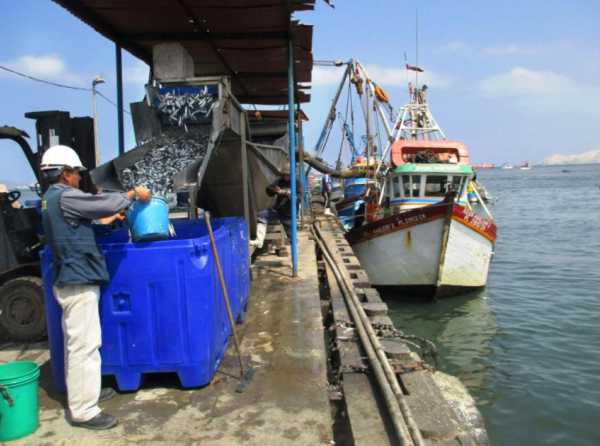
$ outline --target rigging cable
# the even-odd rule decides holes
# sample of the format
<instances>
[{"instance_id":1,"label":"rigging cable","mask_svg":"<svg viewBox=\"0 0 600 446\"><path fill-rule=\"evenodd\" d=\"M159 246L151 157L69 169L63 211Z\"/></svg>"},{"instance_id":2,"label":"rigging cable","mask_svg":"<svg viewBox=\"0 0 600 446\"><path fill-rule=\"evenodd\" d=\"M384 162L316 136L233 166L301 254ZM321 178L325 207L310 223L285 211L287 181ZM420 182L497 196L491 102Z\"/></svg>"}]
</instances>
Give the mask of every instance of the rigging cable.
<instances>
[{"instance_id":1,"label":"rigging cable","mask_svg":"<svg viewBox=\"0 0 600 446\"><path fill-rule=\"evenodd\" d=\"M347 125L348 117L350 109L351 101L351 84L352 83L348 82L348 91L346 101L346 110L344 119L342 127L342 139L340 143L340 148L337 159L336 166L340 167L341 162L343 147L346 138L348 138L349 147L351 154L351 158L354 158L354 148L347 132Z\"/></svg>"},{"instance_id":2,"label":"rigging cable","mask_svg":"<svg viewBox=\"0 0 600 446\"><path fill-rule=\"evenodd\" d=\"M20 72L12 69L5 66L0 65L0 69L10 73L14 74L23 78L37 82L56 87L74 90L79 91L91 92L94 91L90 88L74 86L60 83L43 79ZM118 109L118 105L110 99L96 89L96 94L112 105ZM124 109L121 111L130 115L130 112Z\"/></svg>"}]
</instances>

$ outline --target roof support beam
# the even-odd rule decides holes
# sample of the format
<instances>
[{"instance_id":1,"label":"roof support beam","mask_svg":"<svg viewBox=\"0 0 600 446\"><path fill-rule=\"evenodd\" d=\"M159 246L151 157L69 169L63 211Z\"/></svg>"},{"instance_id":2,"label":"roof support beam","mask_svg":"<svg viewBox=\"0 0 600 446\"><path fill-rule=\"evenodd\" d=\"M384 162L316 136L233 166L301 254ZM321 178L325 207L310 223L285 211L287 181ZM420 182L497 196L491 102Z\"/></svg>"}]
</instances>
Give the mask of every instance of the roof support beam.
<instances>
[{"instance_id":1,"label":"roof support beam","mask_svg":"<svg viewBox=\"0 0 600 446\"><path fill-rule=\"evenodd\" d=\"M252 33L241 33L229 32L225 33L207 32L162 32L152 32L125 34L119 35L122 39L142 41L196 41L219 40L247 40L258 39L262 40L273 39L288 39L288 31L279 31Z\"/></svg>"},{"instance_id":2,"label":"roof support beam","mask_svg":"<svg viewBox=\"0 0 600 446\"><path fill-rule=\"evenodd\" d=\"M235 72L220 50L215 44L212 38L206 28L200 25L202 22L195 15L190 7L186 4L185 0L176 0L180 6L199 35L203 35L208 36L206 40L209 46L230 75L235 76ZM240 86L247 94L248 92L247 88L241 80L239 81Z\"/></svg>"}]
</instances>

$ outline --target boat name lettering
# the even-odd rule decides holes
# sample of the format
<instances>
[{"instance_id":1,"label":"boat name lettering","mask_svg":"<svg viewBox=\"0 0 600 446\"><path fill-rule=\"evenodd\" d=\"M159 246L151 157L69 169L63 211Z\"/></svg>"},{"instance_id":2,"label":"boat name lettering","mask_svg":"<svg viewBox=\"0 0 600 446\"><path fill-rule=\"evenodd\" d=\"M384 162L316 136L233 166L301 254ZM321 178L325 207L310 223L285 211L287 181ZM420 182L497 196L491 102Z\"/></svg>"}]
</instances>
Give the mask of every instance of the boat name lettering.
<instances>
[{"instance_id":1,"label":"boat name lettering","mask_svg":"<svg viewBox=\"0 0 600 446\"><path fill-rule=\"evenodd\" d=\"M484 231L489 230L491 226L491 222L479 215L469 210L465 210L462 217L465 221L478 228Z\"/></svg>"},{"instance_id":2,"label":"boat name lettering","mask_svg":"<svg viewBox=\"0 0 600 446\"><path fill-rule=\"evenodd\" d=\"M407 217L409 218L402 218L390 223L372 230L372 234L377 234L386 233L395 228L406 225L415 224L425 221L428 217L424 214L418 214L418 215Z\"/></svg>"}]
</instances>

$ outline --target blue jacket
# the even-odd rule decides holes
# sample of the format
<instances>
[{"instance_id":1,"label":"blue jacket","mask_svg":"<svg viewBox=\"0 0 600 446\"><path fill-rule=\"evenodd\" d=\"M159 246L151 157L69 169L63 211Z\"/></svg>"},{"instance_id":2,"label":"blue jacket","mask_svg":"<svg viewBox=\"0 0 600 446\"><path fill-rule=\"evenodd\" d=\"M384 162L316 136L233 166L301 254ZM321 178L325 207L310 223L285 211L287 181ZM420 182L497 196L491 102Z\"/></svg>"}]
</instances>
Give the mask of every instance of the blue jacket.
<instances>
[{"instance_id":1,"label":"blue jacket","mask_svg":"<svg viewBox=\"0 0 600 446\"><path fill-rule=\"evenodd\" d=\"M109 278L104 257L97 246L91 220L82 219L77 222L66 222L60 203L62 195L66 190L58 185L52 185L44 195L42 205L42 220L47 242L51 249L53 254L54 285L59 287L67 285L82 285L87 284L100 285L108 282Z\"/></svg>"}]
</instances>

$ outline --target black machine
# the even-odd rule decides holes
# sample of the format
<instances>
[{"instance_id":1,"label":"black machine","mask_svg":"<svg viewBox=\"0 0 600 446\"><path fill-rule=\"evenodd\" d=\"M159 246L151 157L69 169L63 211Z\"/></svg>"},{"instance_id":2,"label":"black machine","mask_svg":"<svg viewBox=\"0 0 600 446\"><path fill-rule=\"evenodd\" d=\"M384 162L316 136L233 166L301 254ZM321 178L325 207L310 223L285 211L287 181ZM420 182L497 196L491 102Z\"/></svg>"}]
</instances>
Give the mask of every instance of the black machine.
<instances>
[{"instance_id":1,"label":"black machine","mask_svg":"<svg viewBox=\"0 0 600 446\"><path fill-rule=\"evenodd\" d=\"M43 244L43 236L41 232L41 216L39 207L25 207L20 204L21 192L17 190L9 191L0 192L0 339L5 338L18 341L39 339L45 336L46 328L43 291L41 277L39 254ZM38 182L36 193L40 195L47 187L39 171L39 160L44 151L49 147L56 144L64 144L73 147L80 156L84 164L91 169L95 166L93 122L91 118L70 118L69 113L60 111L26 113L26 117L36 119L36 129L38 145L37 152L33 152L26 139L29 137L27 133L14 127L0 126L0 139L12 140L20 146ZM88 176L85 187L90 190L93 186Z\"/></svg>"}]
</instances>

